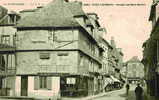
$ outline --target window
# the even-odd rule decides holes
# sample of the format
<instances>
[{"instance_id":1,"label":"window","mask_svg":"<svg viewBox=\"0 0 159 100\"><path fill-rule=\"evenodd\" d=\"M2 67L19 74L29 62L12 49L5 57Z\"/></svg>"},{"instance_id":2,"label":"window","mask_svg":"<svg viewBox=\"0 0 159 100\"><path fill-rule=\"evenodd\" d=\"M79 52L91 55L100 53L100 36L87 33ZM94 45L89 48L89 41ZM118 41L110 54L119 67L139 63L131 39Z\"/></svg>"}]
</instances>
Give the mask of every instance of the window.
<instances>
[{"instance_id":1,"label":"window","mask_svg":"<svg viewBox=\"0 0 159 100\"><path fill-rule=\"evenodd\" d=\"M34 79L34 90L45 89L51 90L52 88L52 77L44 76L35 76Z\"/></svg>"},{"instance_id":2,"label":"window","mask_svg":"<svg viewBox=\"0 0 159 100\"><path fill-rule=\"evenodd\" d=\"M4 56L0 55L0 70L4 71L5 69L5 61Z\"/></svg>"},{"instance_id":3,"label":"window","mask_svg":"<svg viewBox=\"0 0 159 100\"><path fill-rule=\"evenodd\" d=\"M69 53L58 53L57 56L57 65L70 65L70 64L69 55L68 57Z\"/></svg>"},{"instance_id":4,"label":"window","mask_svg":"<svg viewBox=\"0 0 159 100\"><path fill-rule=\"evenodd\" d=\"M39 77L40 83L40 89L44 89L47 88L47 77L45 76L41 76Z\"/></svg>"},{"instance_id":5,"label":"window","mask_svg":"<svg viewBox=\"0 0 159 100\"><path fill-rule=\"evenodd\" d=\"M68 53L58 53L58 56L68 56Z\"/></svg>"},{"instance_id":6,"label":"window","mask_svg":"<svg viewBox=\"0 0 159 100\"><path fill-rule=\"evenodd\" d=\"M67 78L67 84L75 84L76 83L76 79L74 78Z\"/></svg>"},{"instance_id":7,"label":"window","mask_svg":"<svg viewBox=\"0 0 159 100\"><path fill-rule=\"evenodd\" d=\"M84 58L81 54L80 57L80 66L84 66Z\"/></svg>"},{"instance_id":8,"label":"window","mask_svg":"<svg viewBox=\"0 0 159 100\"><path fill-rule=\"evenodd\" d=\"M50 53L40 53L40 59L50 59Z\"/></svg>"},{"instance_id":9,"label":"window","mask_svg":"<svg viewBox=\"0 0 159 100\"><path fill-rule=\"evenodd\" d=\"M4 44L8 44L9 46L10 42L10 35L2 35L1 38L1 42Z\"/></svg>"}]
</instances>

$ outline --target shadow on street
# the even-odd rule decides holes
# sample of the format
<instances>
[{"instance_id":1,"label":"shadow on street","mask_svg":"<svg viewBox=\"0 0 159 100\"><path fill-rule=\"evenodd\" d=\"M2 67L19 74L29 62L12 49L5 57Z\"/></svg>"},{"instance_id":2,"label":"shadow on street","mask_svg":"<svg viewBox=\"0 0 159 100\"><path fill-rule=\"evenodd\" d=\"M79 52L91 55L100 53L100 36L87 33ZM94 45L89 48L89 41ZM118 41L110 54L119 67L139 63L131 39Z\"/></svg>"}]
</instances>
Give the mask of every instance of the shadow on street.
<instances>
[{"instance_id":1,"label":"shadow on street","mask_svg":"<svg viewBox=\"0 0 159 100\"><path fill-rule=\"evenodd\" d=\"M118 96L122 97L125 97L125 100L136 100L135 93L132 89L131 91L129 91L128 97L125 93ZM147 98L144 93L143 98L143 100L147 100Z\"/></svg>"}]
</instances>

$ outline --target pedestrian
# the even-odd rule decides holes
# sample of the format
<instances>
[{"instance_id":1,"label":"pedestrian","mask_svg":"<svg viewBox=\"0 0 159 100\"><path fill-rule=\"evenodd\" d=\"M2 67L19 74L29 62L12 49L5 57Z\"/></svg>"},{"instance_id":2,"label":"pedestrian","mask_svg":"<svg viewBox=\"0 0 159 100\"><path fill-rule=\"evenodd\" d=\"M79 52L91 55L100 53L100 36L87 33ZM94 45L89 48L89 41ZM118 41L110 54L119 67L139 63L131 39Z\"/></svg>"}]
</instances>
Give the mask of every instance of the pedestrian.
<instances>
[{"instance_id":1,"label":"pedestrian","mask_svg":"<svg viewBox=\"0 0 159 100\"><path fill-rule=\"evenodd\" d=\"M143 100L143 89L138 82L136 89L135 87L135 90L136 100Z\"/></svg>"},{"instance_id":2,"label":"pedestrian","mask_svg":"<svg viewBox=\"0 0 159 100\"><path fill-rule=\"evenodd\" d=\"M126 87L126 94L128 97L128 94L130 86L127 82Z\"/></svg>"}]
</instances>

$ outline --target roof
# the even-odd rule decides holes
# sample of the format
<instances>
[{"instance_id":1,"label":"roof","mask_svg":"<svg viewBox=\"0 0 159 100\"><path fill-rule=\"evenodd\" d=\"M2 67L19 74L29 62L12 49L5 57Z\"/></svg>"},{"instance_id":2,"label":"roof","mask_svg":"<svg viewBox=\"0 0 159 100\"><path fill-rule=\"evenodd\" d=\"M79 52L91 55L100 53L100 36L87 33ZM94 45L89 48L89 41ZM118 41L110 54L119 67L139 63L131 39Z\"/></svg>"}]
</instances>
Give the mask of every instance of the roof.
<instances>
[{"instance_id":1,"label":"roof","mask_svg":"<svg viewBox=\"0 0 159 100\"><path fill-rule=\"evenodd\" d=\"M140 61L137 56L132 57L129 61L128 59L127 63L136 62L140 62Z\"/></svg>"},{"instance_id":2,"label":"roof","mask_svg":"<svg viewBox=\"0 0 159 100\"><path fill-rule=\"evenodd\" d=\"M110 44L105 38L101 37L100 37L102 41L106 43L109 47L109 48L113 49L113 48Z\"/></svg>"},{"instance_id":3,"label":"roof","mask_svg":"<svg viewBox=\"0 0 159 100\"><path fill-rule=\"evenodd\" d=\"M1 6L0 7L0 13L1 11L0 16L0 26L9 25L14 25L15 23L16 20L17 21L20 17L17 13L13 11L9 11L5 8ZM17 16L16 19L15 21L15 19L13 16Z\"/></svg>"},{"instance_id":4,"label":"roof","mask_svg":"<svg viewBox=\"0 0 159 100\"><path fill-rule=\"evenodd\" d=\"M151 5L151 9L149 19L150 22L155 14L155 9L156 3L155 3Z\"/></svg>"},{"instance_id":5,"label":"roof","mask_svg":"<svg viewBox=\"0 0 159 100\"><path fill-rule=\"evenodd\" d=\"M0 16L0 20L2 18L7 14L8 10L2 6L0 6L0 13L1 11Z\"/></svg>"},{"instance_id":6,"label":"roof","mask_svg":"<svg viewBox=\"0 0 159 100\"><path fill-rule=\"evenodd\" d=\"M20 11L20 13L30 12L34 12L38 9L27 9Z\"/></svg>"},{"instance_id":7,"label":"roof","mask_svg":"<svg viewBox=\"0 0 159 100\"><path fill-rule=\"evenodd\" d=\"M44 7L40 9L35 11L24 17L18 22L17 27L65 27L80 26L78 22L74 19L74 16L85 15L85 13L83 11L81 6L83 6L78 2L66 2L63 0L55 0L53 1Z\"/></svg>"},{"instance_id":8,"label":"roof","mask_svg":"<svg viewBox=\"0 0 159 100\"><path fill-rule=\"evenodd\" d=\"M68 6L71 11L71 13L75 16L83 15L86 16L86 15L82 9L82 2L78 2L76 1L74 2L69 2L67 6Z\"/></svg>"}]
</instances>

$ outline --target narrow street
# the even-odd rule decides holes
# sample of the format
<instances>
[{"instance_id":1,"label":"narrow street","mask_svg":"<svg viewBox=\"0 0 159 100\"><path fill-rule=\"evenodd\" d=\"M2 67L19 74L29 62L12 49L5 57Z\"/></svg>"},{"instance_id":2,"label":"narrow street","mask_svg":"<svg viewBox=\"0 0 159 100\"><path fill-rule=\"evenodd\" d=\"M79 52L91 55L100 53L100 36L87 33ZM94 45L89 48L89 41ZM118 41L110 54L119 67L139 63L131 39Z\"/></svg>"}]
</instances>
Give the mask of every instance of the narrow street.
<instances>
[{"instance_id":1,"label":"narrow street","mask_svg":"<svg viewBox=\"0 0 159 100\"><path fill-rule=\"evenodd\" d=\"M130 89L128 97L126 96L125 92L126 92L125 88L124 88L120 90L114 91L106 94L105 96L93 99L91 100L135 100L135 96L134 92L135 88L135 84L134 86L131 86ZM146 100L145 98L144 100Z\"/></svg>"}]
</instances>

